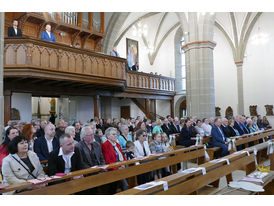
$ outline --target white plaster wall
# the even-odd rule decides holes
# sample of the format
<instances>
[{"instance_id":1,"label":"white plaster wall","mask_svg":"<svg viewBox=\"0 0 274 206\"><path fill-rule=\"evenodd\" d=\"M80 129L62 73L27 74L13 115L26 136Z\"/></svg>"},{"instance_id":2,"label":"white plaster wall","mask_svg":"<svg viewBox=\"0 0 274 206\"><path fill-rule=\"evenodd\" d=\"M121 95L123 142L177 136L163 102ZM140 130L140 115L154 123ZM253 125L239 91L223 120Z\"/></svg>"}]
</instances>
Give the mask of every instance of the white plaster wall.
<instances>
[{"instance_id":1,"label":"white plaster wall","mask_svg":"<svg viewBox=\"0 0 274 206\"><path fill-rule=\"evenodd\" d=\"M263 116L266 115L266 111L264 105L274 105L274 83L273 79L274 75L274 35L274 29L273 25L274 13L263 13L254 26L249 40L246 49L246 58L244 59L243 70L244 101L245 107L245 114L250 115L249 110L249 105L257 105L257 112ZM251 41L253 36L260 33L264 33L269 36L263 40L269 39L264 43L255 44ZM273 127L274 125L274 117L268 117Z\"/></svg>"},{"instance_id":2,"label":"white plaster wall","mask_svg":"<svg viewBox=\"0 0 274 206\"><path fill-rule=\"evenodd\" d=\"M238 100L237 85L237 73L236 66L234 63L233 56L231 48L228 43L221 31L215 27L214 36L214 40L217 44L213 52L214 70L214 75L215 97L215 106L221 108L220 112L222 116L225 116L225 111L228 106L231 106L233 110L233 115L237 114L237 104Z\"/></svg>"},{"instance_id":3,"label":"white plaster wall","mask_svg":"<svg viewBox=\"0 0 274 206\"><path fill-rule=\"evenodd\" d=\"M32 118L32 95L29 93L12 93L11 107L14 108L18 109L20 113L21 120L19 121L23 121L30 122Z\"/></svg>"},{"instance_id":4,"label":"white plaster wall","mask_svg":"<svg viewBox=\"0 0 274 206\"><path fill-rule=\"evenodd\" d=\"M83 120L81 121L86 122L92 118L94 118L94 104L93 97L91 97L79 96L75 98L76 112L76 119L79 120Z\"/></svg>"},{"instance_id":5,"label":"white plaster wall","mask_svg":"<svg viewBox=\"0 0 274 206\"><path fill-rule=\"evenodd\" d=\"M129 99L128 98L122 99L121 100L117 98L112 98L111 110L112 118L120 118L121 111L120 107L123 106L130 106L130 116L134 118L136 118L138 116L144 117L145 115L138 107L136 104Z\"/></svg>"},{"instance_id":6,"label":"white plaster wall","mask_svg":"<svg viewBox=\"0 0 274 206\"><path fill-rule=\"evenodd\" d=\"M117 46L117 50L122 58L126 58L126 38L132 39L138 41L139 51L139 64L140 70L138 71L142 71L147 73L154 72L152 73L158 72L156 73L161 74L164 76L173 77L175 76L175 72L174 51L174 37L176 30L176 29L168 35L168 36L161 46L153 65L151 65L149 59L148 55L145 50L145 45L142 39L143 38L141 38L137 36L133 36L132 31L132 29L129 29L127 33L122 38ZM145 22L149 25L147 26L149 27L158 26L149 19ZM149 43L153 44L153 41ZM154 33L150 35L155 35Z\"/></svg>"},{"instance_id":7,"label":"white plaster wall","mask_svg":"<svg viewBox=\"0 0 274 206\"><path fill-rule=\"evenodd\" d=\"M168 114L169 116L171 112L170 109L170 101L168 100L156 100L156 113L161 116L166 117Z\"/></svg>"}]
</instances>

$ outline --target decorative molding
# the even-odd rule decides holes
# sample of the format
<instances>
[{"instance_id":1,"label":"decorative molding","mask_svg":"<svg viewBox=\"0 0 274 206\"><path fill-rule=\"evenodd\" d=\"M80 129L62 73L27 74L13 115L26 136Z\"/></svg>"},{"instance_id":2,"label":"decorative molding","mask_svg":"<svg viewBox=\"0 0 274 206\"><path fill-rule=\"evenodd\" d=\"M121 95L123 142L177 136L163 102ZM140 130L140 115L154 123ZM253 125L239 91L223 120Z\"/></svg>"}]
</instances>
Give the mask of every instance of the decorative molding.
<instances>
[{"instance_id":1,"label":"decorative molding","mask_svg":"<svg viewBox=\"0 0 274 206\"><path fill-rule=\"evenodd\" d=\"M273 116L274 115L273 112L273 105L265 105L266 111L266 115L269 116Z\"/></svg>"},{"instance_id":2,"label":"decorative molding","mask_svg":"<svg viewBox=\"0 0 274 206\"><path fill-rule=\"evenodd\" d=\"M222 109L219 107L215 107L215 115L216 117L220 117L221 115L220 110Z\"/></svg>"},{"instance_id":3,"label":"decorative molding","mask_svg":"<svg viewBox=\"0 0 274 206\"><path fill-rule=\"evenodd\" d=\"M258 115L257 112L257 105L251 105L249 106L250 116L257 116Z\"/></svg>"},{"instance_id":4,"label":"decorative molding","mask_svg":"<svg viewBox=\"0 0 274 206\"><path fill-rule=\"evenodd\" d=\"M216 42L210 41L197 41L195 42L191 42L186 44L182 46L182 49L186 52L192 49L208 48L213 50L215 48L216 44Z\"/></svg>"},{"instance_id":5,"label":"decorative molding","mask_svg":"<svg viewBox=\"0 0 274 206\"><path fill-rule=\"evenodd\" d=\"M231 106L228 106L225 112L225 117L228 118L232 118L233 116L233 108L232 110Z\"/></svg>"}]
</instances>

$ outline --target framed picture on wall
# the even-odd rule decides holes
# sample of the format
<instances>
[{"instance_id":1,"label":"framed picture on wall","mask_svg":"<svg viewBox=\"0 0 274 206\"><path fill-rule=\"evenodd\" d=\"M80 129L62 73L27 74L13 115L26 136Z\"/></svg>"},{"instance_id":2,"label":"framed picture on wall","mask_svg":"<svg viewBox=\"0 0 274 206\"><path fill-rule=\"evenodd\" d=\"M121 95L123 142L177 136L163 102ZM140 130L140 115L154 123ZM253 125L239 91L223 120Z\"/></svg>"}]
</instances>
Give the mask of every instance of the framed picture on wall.
<instances>
[{"instance_id":1,"label":"framed picture on wall","mask_svg":"<svg viewBox=\"0 0 274 206\"><path fill-rule=\"evenodd\" d=\"M126 40L127 56L128 67L130 68L134 65L135 65L136 62L139 62L139 56L138 41L130 39L127 38Z\"/></svg>"}]
</instances>

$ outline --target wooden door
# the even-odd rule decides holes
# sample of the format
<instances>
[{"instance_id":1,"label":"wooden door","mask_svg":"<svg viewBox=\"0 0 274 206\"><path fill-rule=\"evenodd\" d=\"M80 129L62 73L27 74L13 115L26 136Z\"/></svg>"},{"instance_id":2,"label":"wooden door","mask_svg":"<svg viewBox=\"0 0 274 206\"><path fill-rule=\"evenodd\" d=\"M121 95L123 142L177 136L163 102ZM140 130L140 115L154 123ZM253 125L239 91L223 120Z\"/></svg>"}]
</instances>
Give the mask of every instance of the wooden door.
<instances>
[{"instance_id":1,"label":"wooden door","mask_svg":"<svg viewBox=\"0 0 274 206\"><path fill-rule=\"evenodd\" d=\"M125 118L126 119L130 118L130 106L122 106L119 108L121 108L120 112L121 110L121 118Z\"/></svg>"}]
</instances>

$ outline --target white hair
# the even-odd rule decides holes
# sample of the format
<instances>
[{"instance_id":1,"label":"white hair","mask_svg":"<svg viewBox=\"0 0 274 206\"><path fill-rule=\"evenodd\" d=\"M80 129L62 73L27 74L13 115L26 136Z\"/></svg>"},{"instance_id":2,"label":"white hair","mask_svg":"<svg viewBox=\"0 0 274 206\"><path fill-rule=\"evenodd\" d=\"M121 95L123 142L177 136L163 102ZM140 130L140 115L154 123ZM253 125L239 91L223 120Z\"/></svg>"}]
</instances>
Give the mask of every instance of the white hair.
<instances>
[{"instance_id":1,"label":"white hair","mask_svg":"<svg viewBox=\"0 0 274 206\"><path fill-rule=\"evenodd\" d=\"M120 130L122 132L122 134L127 127L128 129L128 126L124 124L122 124Z\"/></svg>"},{"instance_id":2,"label":"white hair","mask_svg":"<svg viewBox=\"0 0 274 206\"><path fill-rule=\"evenodd\" d=\"M75 132L75 127L73 126L69 126L65 129L65 133L69 133L68 134L72 131L74 130Z\"/></svg>"},{"instance_id":3,"label":"white hair","mask_svg":"<svg viewBox=\"0 0 274 206\"><path fill-rule=\"evenodd\" d=\"M88 129L88 128L92 130L90 126L84 126L81 130L80 137L81 141L85 138L86 134L86 129Z\"/></svg>"},{"instance_id":4,"label":"white hair","mask_svg":"<svg viewBox=\"0 0 274 206\"><path fill-rule=\"evenodd\" d=\"M107 130L106 128L105 135L108 140L109 135L110 137L110 132L113 131L115 131L118 135L118 130L117 129L113 127L109 127Z\"/></svg>"}]
</instances>

